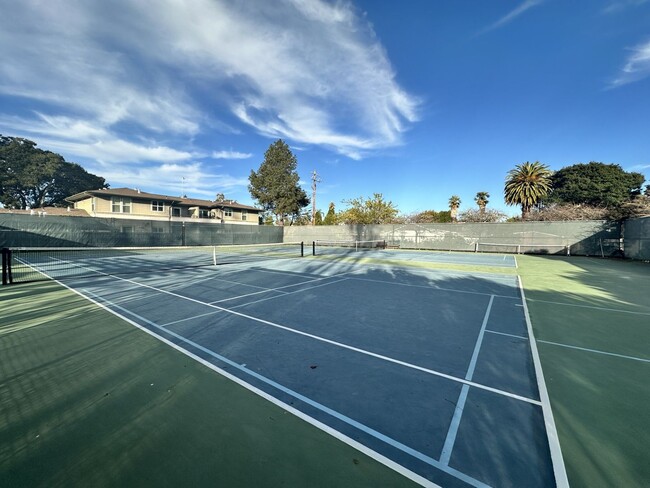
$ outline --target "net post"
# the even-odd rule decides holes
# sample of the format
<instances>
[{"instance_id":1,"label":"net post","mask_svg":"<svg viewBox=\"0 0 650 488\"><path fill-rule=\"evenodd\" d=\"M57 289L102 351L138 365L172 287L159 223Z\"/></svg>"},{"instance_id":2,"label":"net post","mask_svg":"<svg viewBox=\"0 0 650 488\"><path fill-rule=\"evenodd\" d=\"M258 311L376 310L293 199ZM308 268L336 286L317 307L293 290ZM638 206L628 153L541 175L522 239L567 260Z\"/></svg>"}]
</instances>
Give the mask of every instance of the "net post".
<instances>
[{"instance_id":1,"label":"net post","mask_svg":"<svg viewBox=\"0 0 650 488\"><path fill-rule=\"evenodd\" d=\"M475 247L474 252L477 253L478 253L478 241L476 241L474 247Z\"/></svg>"},{"instance_id":2,"label":"net post","mask_svg":"<svg viewBox=\"0 0 650 488\"><path fill-rule=\"evenodd\" d=\"M316 256L316 241L312 241L312 255L315 256Z\"/></svg>"},{"instance_id":3,"label":"net post","mask_svg":"<svg viewBox=\"0 0 650 488\"><path fill-rule=\"evenodd\" d=\"M301 241L300 244L300 257L304 257L304 241Z\"/></svg>"},{"instance_id":4,"label":"net post","mask_svg":"<svg viewBox=\"0 0 650 488\"><path fill-rule=\"evenodd\" d=\"M216 266L217 264L216 246L214 246L212 247L213 253L213 265Z\"/></svg>"},{"instance_id":5,"label":"net post","mask_svg":"<svg viewBox=\"0 0 650 488\"><path fill-rule=\"evenodd\" d=\"M8 256L9 250L6 248L2 248L1 252L2 254L2 284L3 286L8 284Z\"/></svg>"}]
</instances>

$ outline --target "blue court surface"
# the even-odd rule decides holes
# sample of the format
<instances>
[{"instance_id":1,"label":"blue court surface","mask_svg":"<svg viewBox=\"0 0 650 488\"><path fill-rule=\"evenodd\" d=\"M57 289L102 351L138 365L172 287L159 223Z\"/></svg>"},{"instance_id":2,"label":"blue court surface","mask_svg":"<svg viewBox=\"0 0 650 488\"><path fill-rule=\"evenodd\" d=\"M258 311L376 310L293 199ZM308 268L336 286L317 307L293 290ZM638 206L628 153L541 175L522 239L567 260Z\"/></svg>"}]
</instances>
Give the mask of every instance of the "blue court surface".
<instances>
[{"instance_id":1,"label":"blue court surface","mask_svg":"<svg viewBox=\"0 0 650 488\"><path fill-rule=\"evenodd\" d=\"M555 442L555 433L531 338L517 277L366 265L345 261L308 258L196 268L156 273L65 278L64 284L219 372L347 443L363 451L424 486L464 487L473 486L549 487L564 470Z\"/></svg>"},{"instance_id":2,"label":"blue court surface","mask_svg":"<svg viewBox=\"0 0 650 488\"><path fill-rule=\"evenodd\" d=\"M317 256L356 259L370 259L412 262L421 262L441 263L508 268L517 268L516 259L514 255L452 251L429 250L388 249L384 250L370 249L361 249L357 250L341 248L317 248Z\"/></svg>"}]
</instances>

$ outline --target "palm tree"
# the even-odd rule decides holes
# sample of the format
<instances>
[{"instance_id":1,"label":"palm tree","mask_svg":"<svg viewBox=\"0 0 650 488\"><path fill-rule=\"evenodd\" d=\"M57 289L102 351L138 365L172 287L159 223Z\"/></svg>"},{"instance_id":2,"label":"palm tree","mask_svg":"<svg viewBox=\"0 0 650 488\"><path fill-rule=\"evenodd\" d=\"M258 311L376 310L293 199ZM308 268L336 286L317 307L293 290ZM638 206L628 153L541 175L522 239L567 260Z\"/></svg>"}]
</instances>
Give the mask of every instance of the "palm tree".
<instances>
[{"instance_id":1,"label":"palm tree","mask_svg":"<svg viewBox=\"0 0 650 488\"><path fill-rule=\"evenodd\" d=\"M485 209L487 205L489 202L489 196L490 196L488 192L477 192L475 199L475 201L480 209L480 213L483 214L485 213Z\"/></svg>"},{"instance_id":2,"label":"palm tree","mask_svg":"<svg viewBox=\"0 0 650 488\"><path fill-rule=\"evenodd\" d=\"M452 195L449 200L450 212L451 217L452 221L456 221L457 219L457 212L460 205L461 201L460 197L456 195Z\"/></svg>"},{"instance_id":3,"label":"palm tree","mask_svg":"<svg viewBox=\"0 0 650 488\"><path fill-rule=\"evenodd\" d=\"M547 166L539 162L526 162L509 171L507 177L504 191L506 204L511 205L521 205L522 211L522 220L526 220L528 214L533 206L537 204L548 194L551 189L551 177L552 173Z\"/></svg>"}]
</instances>

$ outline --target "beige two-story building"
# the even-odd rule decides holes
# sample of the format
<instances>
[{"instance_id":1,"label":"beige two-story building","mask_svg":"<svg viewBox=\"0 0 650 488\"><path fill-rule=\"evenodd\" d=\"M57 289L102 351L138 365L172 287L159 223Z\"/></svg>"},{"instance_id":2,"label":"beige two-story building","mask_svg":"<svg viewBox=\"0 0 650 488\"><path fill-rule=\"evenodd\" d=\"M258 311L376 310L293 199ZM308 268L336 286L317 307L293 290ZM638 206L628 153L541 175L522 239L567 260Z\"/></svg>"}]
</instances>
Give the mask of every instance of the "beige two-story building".
<instances>
[{"instance_id":1,"label":"beige two-story building","mask_svg":"<svg viewBox=\"0 0 650 488\"><path fill-rule=\"evenodd\" d=\"M259 217L261 210L254 207L241 204L233 200L220 199L214 201L171 196L148 193L137 189L123 188L110 189L88 190L71 196L65 199L74 205L74 209L83 210L91 216L98 217L117 217L126 219L145 220L184 221L214 223L223 223L249 225L259 225Z\"/></svg>"}]
</instances>

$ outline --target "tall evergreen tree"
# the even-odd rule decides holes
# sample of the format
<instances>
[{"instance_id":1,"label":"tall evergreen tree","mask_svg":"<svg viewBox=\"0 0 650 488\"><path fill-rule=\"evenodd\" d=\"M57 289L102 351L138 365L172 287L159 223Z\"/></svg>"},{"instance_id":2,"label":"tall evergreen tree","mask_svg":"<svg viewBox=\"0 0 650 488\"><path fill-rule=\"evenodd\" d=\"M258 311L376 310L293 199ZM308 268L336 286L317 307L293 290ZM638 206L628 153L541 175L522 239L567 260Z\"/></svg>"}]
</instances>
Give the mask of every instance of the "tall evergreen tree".
<instances>
[{"instance_id":1,"label":"tall evergreen tree","mask_svg":"<svg viewBox=\"0 0 650 488\"><path fill-rule=\"evenodd\" d=\"M306 193L299 185L299 176L297 172L297 160L287 144L283 140L279 139L270 145L265 154L264 160L261 164L257 172L251 171L249 178L250 183L248 188L251 195L265 210L274 214L279 225L284 225L287 217L292 216L296 218L300 215L302 209L310 203Z\"/></svg>"},{"instance_id":2,"label":"tall evergreen tree","mask_svg":"<svg viewBox=\"0 0 650 488\"><path fill-rule=\"evenodd\" d=\"M334 225L337 223L337 219L334 202L330 202L327 214L326 215L323 222L324 225Z\"/></svg>"},{"instance_id":3,"label":"tall evergreen tree","mask_svg":"<svg viewBox=\"0 0 650 488\"><path fill-rule=\"evenodd\" d=\"M324 225L324 222L322 212L321 210L317 210L314 217L314 225Z\"/></svg>"}]
</instances>

